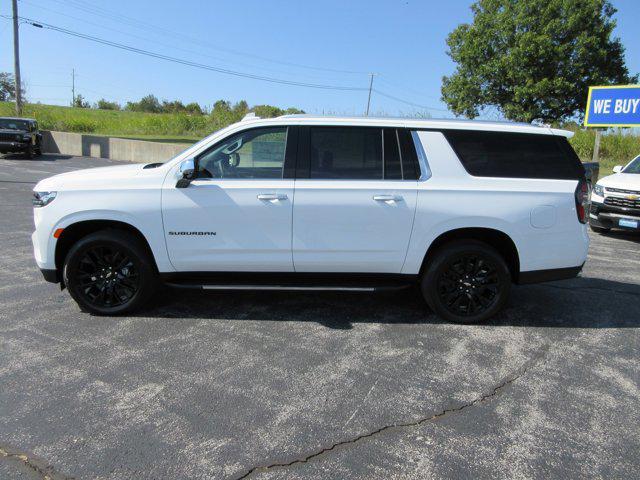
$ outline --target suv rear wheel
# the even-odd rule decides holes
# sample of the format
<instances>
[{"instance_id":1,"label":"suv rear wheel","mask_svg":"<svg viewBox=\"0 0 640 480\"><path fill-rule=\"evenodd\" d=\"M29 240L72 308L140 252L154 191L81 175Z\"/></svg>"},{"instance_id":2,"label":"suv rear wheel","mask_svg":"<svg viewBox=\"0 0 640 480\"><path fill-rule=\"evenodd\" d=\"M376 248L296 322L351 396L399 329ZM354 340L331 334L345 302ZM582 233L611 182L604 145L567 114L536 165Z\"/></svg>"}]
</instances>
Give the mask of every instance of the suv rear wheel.
<instances>
[{"instance_id":1,"label":"suv rear wheel","mask_svg":"<svg viewBox=\"0 0 640 480\"><path fill-rule=\"evenodd\" d=\"M71 295L83 310L98 315L118 315L131 312L141 307L152 297L158 286L158 276L152 260L141 241L129 232L114 230L103 230L88 235L73 245L67 255L63 269L63 279Z\"/></svg>"},{"instance_id":2,"label":"suv rear wheel","mask_svg":"<svg viewBox=\"0 0 640 480\"><path fill-rule=\"evenodd\" d=\"M428 264L422 279L422 292L427 303L436 314L447 320L459 323L474 323L484 321L499 312L507 301L511 285L511 278L509 270L503 257L493 248L482 242L471 240L463 240L450 243L437 250Z\"/></svg>"}]
</instances>

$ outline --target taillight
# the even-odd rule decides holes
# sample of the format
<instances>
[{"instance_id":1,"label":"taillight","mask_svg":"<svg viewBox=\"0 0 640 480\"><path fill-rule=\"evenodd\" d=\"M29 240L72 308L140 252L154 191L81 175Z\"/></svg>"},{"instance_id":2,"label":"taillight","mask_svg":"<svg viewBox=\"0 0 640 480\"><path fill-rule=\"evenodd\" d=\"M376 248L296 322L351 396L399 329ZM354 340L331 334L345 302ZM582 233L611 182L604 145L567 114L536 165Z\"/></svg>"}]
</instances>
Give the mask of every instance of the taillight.
<instances>
[{"instance_id":1,"label":"taillight","mask_svg":"<svg viewBox=\"0 0 640 480\"><path fill-rule=\"evenodd\" d=\"M575 199L577 216L579 221L584 224L587 223L587 216L589 197L588 185L586 179L581 179L578 184L575 191Z\"/></svg>"}]
</instances>

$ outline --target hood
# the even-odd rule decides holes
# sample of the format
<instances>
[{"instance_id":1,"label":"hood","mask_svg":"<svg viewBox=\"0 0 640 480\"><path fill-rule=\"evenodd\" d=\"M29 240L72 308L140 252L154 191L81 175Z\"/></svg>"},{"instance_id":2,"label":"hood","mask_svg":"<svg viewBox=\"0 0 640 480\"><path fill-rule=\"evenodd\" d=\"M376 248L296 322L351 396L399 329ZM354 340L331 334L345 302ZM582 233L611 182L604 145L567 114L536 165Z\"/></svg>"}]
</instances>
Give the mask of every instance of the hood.
<instances>
[{"instance_id":1,"label":"hood","mask_svg":"<svg viewBox=\"0 0 640 480\"><path fill-rule=\"evenodd\" d=\"M618 173L616 174L610 175L599 180L597 183L605 187L634 190L640 191L640 174L622 173Z\"/></svg>"},{"instance_id":2,"label":"hood","mask_svg":"<svg viewBox=\"0 0 640 480\"><path fill-rule=\"evenodd\" d=\"M45 179L41 181L34 187L34 191L59 191L67 189L87 189L92 187L103 188L106 186L112 186L118 182L124 182L137 176L143 171L144 164L132 164L126 165L94 168L78 170L53 176Z\"/></svg>"}]
</instances>

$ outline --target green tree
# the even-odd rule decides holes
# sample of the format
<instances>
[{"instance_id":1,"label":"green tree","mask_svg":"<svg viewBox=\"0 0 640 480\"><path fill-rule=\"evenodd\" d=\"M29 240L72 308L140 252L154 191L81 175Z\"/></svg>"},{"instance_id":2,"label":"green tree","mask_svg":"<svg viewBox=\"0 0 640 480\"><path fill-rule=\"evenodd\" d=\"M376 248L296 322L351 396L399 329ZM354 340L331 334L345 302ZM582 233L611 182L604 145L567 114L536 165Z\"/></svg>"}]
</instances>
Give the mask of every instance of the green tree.
<instances>
[{"instance_id":1,"label":"green tree","mask_svg":"<svg viewBox=\"0 0 640 480\"><path fill-rule=\"evenodd\" d=\"M126 109L130 111L142 112L155 113L162 113L162 106L158 98L151 94L144 97L138 102L127 102Z\"/></svg>"},{"instance_id":2,"label":"green tree","mask_svg":"<svg viewBox=\"0 0 640 480\"><path fill-rule=\"evenodd\" d=\"M0 101L11 101L15 100L15 80L14 75L8 72L0 72ZM23 86L21 89L22 97L23 101L25 101L25 90Z\"/></svg>"},{"instance_id":3,"label":"green tree","mask_svg":"<svg viewBox=\"0 0 640 480\"><path fill-rule=\"evenodd\" d=\"M197 103L196 102L192 102L185 105L185 111L188 113L195 115L202 115L203 113L202 107Z\"/></svg>"},{"instance_id":4,"label":"green tree","mask_svg":"<svg viewBox=\"0 0 640 480\"><path fill-rule=\"evenodd\" d=\"M120 110L121 108L119 104L117 102L113 101L107 101L106 99L102 98L96 103L96 108L104 110Z\"/></svg>"},{"instance_id":5,"label":"green tree","mask_svg":"<svg viewBox=\"0 0 640 480\"><path fill-rule=\"evenodd\" d=\"M638 76L630 76L624 60L624 48L618 38L613 38L612 33L616 23L613 16L617 10L606 0L480 0L471 6L474 16L472 24L460 24L447 38L448 54L457 65L454 75L443 77L442 98L455 114L474 118L486 107L498 108L507 119L528 122L539 120L546 122L557 122L576 117L581 118L586 102L587 86L592 85L624 84L637 82Z\"/></svg>"},{"instance_id":6,"label":"green tree","mask_svg":"<svg viewBox=\"0 0 640 480\"><path fill-rule=\"evenodd\" d=\"M83 96L81 94L77 94L79 95L76 95L72 103L72 106L78 108L91 108L91 106L89 102L85 100Z\"/></svg>"}]
</instances>

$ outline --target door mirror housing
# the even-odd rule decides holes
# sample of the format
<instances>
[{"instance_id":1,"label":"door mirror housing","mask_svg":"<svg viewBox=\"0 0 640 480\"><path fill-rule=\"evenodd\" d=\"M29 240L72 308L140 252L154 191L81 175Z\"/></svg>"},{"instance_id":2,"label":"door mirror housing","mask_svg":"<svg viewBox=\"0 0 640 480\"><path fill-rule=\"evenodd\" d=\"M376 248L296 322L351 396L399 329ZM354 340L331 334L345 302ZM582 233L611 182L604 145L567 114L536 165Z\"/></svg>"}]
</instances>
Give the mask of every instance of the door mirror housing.
<instances>
[{"instance_id":1,"label":"door mirror housing","mask_svg":"<svg viewBox=\"0 0 640 480\"><path fill-rule=\"evenodd\" d=\"M622 171L623 167L624 166L618 165L613 167L613 172L616 173L620 173Z\"/></svg>"},{"instance_id":2,"label":"door mirror housing","mask_svg":"<svg viewBox=\"0 0 640 480\"><path fill-rule=\"evenodd\" d=\"M176 184L176 188L187 188L195 177L195 163L194 159L187 159L181 163L178 173L179 178Z\"/></svg>"}]
</instances>

